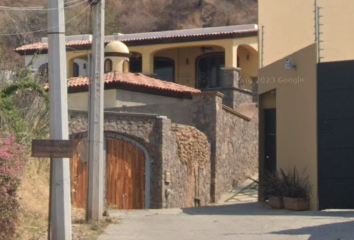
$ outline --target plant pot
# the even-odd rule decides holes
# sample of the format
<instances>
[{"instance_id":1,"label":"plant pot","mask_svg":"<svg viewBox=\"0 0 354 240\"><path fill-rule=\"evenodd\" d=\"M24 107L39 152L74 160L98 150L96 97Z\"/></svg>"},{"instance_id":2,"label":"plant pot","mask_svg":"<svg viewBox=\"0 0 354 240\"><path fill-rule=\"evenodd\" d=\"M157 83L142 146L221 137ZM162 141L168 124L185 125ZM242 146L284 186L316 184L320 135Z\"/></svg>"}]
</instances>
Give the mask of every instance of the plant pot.
<instances>
[{"instance_id":1,"label":"plant pot","mask_svg":"<svg viewBox=\"0 0 354 240\"><path fill-rule=\"evenodd\" d=\"M283 197L270 196L268 200L269 205L274 209L282 209L284 208L284 204Z\"/></svg>"},{"instance_id":2,"label":"plant pot","mask_svg":"<svg viewBox=\"0 0 354 240\"><path fill-rule=\"evenodd\" d=\"M288 210L302 211L309 210L310 206L310 200L307 198L294 198L284 197L284 208Z\"/></svg>"}]
</instances>

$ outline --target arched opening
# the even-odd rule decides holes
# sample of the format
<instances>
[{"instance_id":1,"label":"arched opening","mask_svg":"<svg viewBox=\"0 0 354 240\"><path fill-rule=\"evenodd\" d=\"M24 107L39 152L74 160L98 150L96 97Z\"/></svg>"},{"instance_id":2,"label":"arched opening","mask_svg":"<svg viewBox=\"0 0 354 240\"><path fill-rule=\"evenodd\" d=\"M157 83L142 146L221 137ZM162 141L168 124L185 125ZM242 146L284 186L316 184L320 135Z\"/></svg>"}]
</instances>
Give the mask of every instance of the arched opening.
<instances>
[{"instance_id":1,"label":"arched opening","mask_svg":"<svg viewBox=\"0 0 354 240\"><path fill-rule=\"evenodd\" d=\"M78 63L74 62L73 63L73 77L77 77L80 76L80 68Z\"/></svg>"},{"instance_id":2,"label":"arched opening","mask_svg":"<svg viewBox=\"0 0 354 240\"><path fill-rule=\"evenodd\" d=\"M105 65L104 69L105 73L112 72L113 66L112 60L110 59L106 59L105 61Z\"/></svg>"},{"instance_id":3,"label":"arched opening","mask_svg":"<svg viewBox=\"0 0 354 240\"><path fill-rule=\"evenodd\" d=\"M174 82L175 80L175 63L173 59L165 57L154 57L154 72L157 76L157 78L162 80L170 82Z\"/></svg>"},{"instance_id":4,"label":"arched opening","mask_svg":"<svg viewBox=\"0 0 354 240\"><path fill-rule=\"evenodd\" d=\"M142 71L142 57L140 53L132 53L132 54L129 60L129 71L133 73L141 73Z\"/></svg>"},{"instance_id":5,"label":"arched opening","mask_svg":"<svg viewBox=\"0 0 354 240\"><path fill-rule=\"evenodd\" d=\"M258 54L256 50L250 46L248 45L240 45L237 50L238 62L238 66L241 70L240 75L241 75L240 82L240 87L244 89L252 90L252 81L257 77L258 73Z\"/></svg>"},{"instance_id":6,"label":"arched opening","mask_svg":"<svg viewBox=\"0 0 354 240\"><path fill-rule=\"evenodd\" d=\"M105 132L105 184L105 201L107 207L118 209L146 209L150 208L150 158L146 149L139 143L127 137L111 132ZM79 133L74 136L75 140L75 152L74 156L71 160L71 174L72 202L75 207L82 208L86 207L87 195L87 179L88 175L87 162L87 156L84 156L80 153L87 153L87 141L82 140L87 138L87 133Z\"/></svg>"},{"instance_id":7,"label":"arched opening","mask_svg":"<svg viewBox=\"0 0 354 240\"><path fill-rule=\"evenodd\" d=\"M204 54L197 58L196 61L196 82L197 86L196 87L200 89L213 88L217 88L222 86L222 73L221 68L225 67L225 55L222 51L217 53L210 53Z\"/></svg>"}]
</instances>

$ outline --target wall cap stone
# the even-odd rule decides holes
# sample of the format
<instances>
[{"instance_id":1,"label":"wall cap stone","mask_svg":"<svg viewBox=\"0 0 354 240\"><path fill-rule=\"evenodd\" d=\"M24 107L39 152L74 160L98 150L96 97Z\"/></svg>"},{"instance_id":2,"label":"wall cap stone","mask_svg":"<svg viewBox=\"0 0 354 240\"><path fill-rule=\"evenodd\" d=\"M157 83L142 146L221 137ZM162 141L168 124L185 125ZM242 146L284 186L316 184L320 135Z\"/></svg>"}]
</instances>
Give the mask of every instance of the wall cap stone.
<instances>
[{"instance_id":1,"label":"wall cap stone","mask_svg":"<svg viewBox=\"0 0 354 240\"><path fill-rule=\"evenodd\" d=\"M156 119L162 117L155 114L139 113L131 113L119 112L109 111L105 111L104 114L107 115L116 115L120 116L135 117L143 117L154 118ZM89 113L87 111L79 110L69 110L69 113L87 114Z\"/></svg>"},{"instance_id":2,"label":"wall cap stone","mask_svg":"<svg viewBox=\"0 0 354 240\"><path fill-rule=\"evenodd\" d=\"M221 70L225 71L234 70L240 72L241 72L241 68L231 67L226 68L228 67L222 67Z\"/></svg>"},{"instance_id":3,"label":"wall cap stone","mask_svg":"<svg viewBox=\"0 0 354 240\"><path fill-rule=\"evenodd\" d=\"M231 90L237 91L243 93L250 95L253 95L253 92L248 90L234 87L222 87L218 88L215 88L220 91Z\"/></svg>"},{"instance_id":4,"label":"wall cap stone","mask_svg":"<svg viewBox=\"0 0 354 240\"><path fill-rule=\"evenodd\" d=\"M212 96L216 96L222 98L224 98L225 95L222 93L218 91L208 90L202 90L202 95L204 95L208 96L208 95Z\"/></svg>"},{"instance_id":5,"label":"wall cap stone","mask_svg":"<svg viewBox=\"0 0 354 240\"><path fill-rule=\"evenodd\" d=\"M222 109L230 113L243 119L247 121L251 121L252 119L236 111L236 110L225 105L224 106L223 104Z\"/></svg>"}]
</instances>

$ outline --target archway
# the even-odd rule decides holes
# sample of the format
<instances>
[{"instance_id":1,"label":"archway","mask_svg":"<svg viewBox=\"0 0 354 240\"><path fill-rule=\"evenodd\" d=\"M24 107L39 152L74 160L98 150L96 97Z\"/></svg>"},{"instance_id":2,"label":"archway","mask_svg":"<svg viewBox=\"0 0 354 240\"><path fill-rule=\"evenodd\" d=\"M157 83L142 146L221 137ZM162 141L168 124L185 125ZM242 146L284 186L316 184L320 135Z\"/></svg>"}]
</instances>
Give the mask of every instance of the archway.
<instances>
[{"instance_id":1,"label":"archway","mask_svg":"<svg viewBox=\"0 0 354 240\"><path fill-rule=\"evenodd\" d=\"M105 163L105 199L107 207L117 209L146 209L150 208L150 158L145 148L133 139L110 132L106 132L105 150L106 154ZM86 139L86 134L80 134L75 141L76 152L74 156L71 160L71 172L72 202L75 207L82 208L86 207L87 195L87 159L79 153L83 143L82 139ZM87 148L87 144L84 148L84 153Z\"/></svg>"},{"instance_id":2,"label":"archway","mask_svg":"<svg viewBox=\"0 0 354 240\"><path fill-rule=\"evenodd\" d=\"M222 87L222 73L221 69L225 66L225 55L222 51L217 53L210 53L204 54L200 56L196 59L196 80L197 88L201 89L214 88Z\"/></svg>"},{"instance_id":3,"label":"archway","mask_svg":"<svg viewBox=\"0 0 354 240\"><path fill-rule=\"evenodd\" d=\"M244 89L252 90L252 83L254 79L258 76L258 53L252 46L246 45L239 45L237 51L237 58L238 66L241 70L240 75L241 75L240 82L240 87Z\"/></svg>"}]
</instances>

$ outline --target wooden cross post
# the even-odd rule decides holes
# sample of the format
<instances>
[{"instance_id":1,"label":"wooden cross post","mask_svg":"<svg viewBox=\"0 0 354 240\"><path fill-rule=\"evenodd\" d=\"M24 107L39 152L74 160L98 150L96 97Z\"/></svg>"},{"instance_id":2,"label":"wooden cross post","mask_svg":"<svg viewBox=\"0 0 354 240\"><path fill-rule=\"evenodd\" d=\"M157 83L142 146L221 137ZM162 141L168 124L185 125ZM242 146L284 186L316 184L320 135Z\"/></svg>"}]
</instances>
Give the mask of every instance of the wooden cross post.
<instances>
[{"instance_id":1,"label":"wooden cross post","mask_svg":"<svg viewBox=\"0 0 354 240\"><path fill-rule=\"evenodd\" d=\"M59 229L59 227L66 223L63 222L55 221L55 225L51 225L51 215L57 216L64 213L58 212L59 209L52 206L56 206L52 204L53 199L52 198L53 169L54 163L53 165L55 159L72 158L74 154L74 140L32 140L32 157L41 158L50 158L50 186L49 209L48 232L48 239L57 239L57 237L52 235L52 231L55 232ZM66 199L62 199L63 202L71 202ZM63 195L63 198L67 197L71 197ZM60 201L59 199L56 200Z\"/></svg>"}]
</instances>

